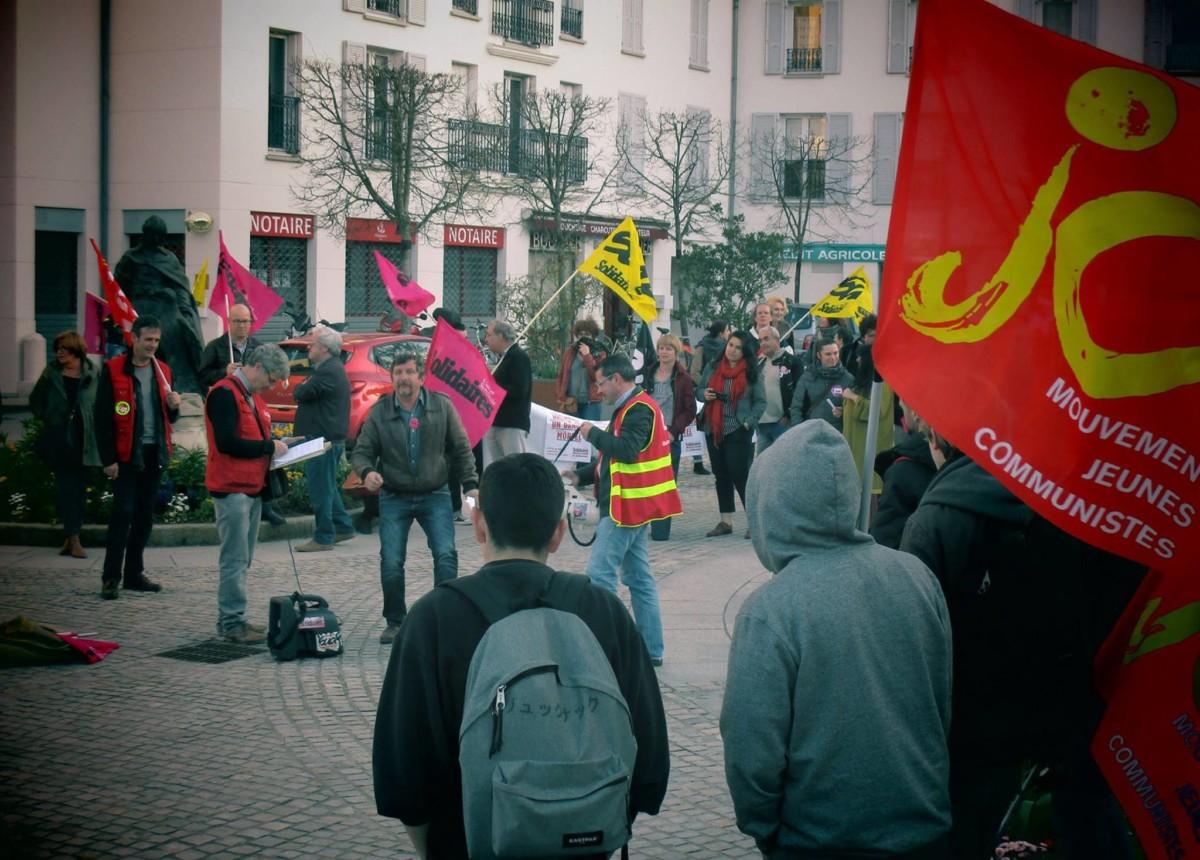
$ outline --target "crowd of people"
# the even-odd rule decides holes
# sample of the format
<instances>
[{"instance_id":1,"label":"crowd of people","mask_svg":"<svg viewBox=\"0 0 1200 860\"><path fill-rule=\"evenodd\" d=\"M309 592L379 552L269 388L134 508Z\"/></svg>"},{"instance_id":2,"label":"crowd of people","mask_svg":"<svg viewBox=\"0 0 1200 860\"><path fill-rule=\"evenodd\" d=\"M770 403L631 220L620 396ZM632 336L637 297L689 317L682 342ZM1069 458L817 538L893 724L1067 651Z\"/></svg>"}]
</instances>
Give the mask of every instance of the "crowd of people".
<instances>
[{"instance_id":1,"label":"crowd of people","mask_svg":"<svg viewBox=\"0 0 1200 860\"><path fill-rule=\"evenodd\" d=\"M391 362L392 391L376 401L349 453L350 468L379 503L383 643L392 646L375 725L374 778L379 813L402 820L423 857L522 856L523 846L559 839L570 856L606 856L630 837L636 814L656 814L667 791L670 752L656 673L668 650L648 541L671 539L670 521L684 512L677 484L682 437L693 421L704 436L721 518L706 536L730 535L740 499L754 552L773 577L743 603L734 629L720 726L737 825L769 857L989 858L1026 762L1051 768L1059 851L1066 858L1130 858L1120 812L1087 751L1101 708L1090 681L1091 659L1140 580L1140 568L1076 541L1038 516L880 384L871 357L876 321L818 320L814 336L799 340L787 329L785 300L761 302L743 329L715 319L693 352L675 334L663 334L644 367L636 368L586 318L575 323L555 387L559 408L578 416L596 459L565 471L527 450L533 372L511 324L490 322L484 341L498 359L492 375L508 394L491 430L474 451L451 399L426 388L423 355L400 347ZM101 467L114 484L101 594L162 589L145 574L143 553L180 403L167 363L155 359L162 327L144 315L134 323L132 347L93 372L78 336L66 332L30 400L47 426L65 534L61 553L80 556L81 484L86 467ZM263 391L289 377L283 350L249 338L250 309L236 304L229 331L203 351L208 483L220 536L217 633L232 643L261 643L268 632L247 618L245 583L265 507L279 491L269 465L287 446L273 437ZM346 443L350 395L337 331L318 325L308 346L312 373L296 390L295 433L332 444L303 466L316 522L303 551L327 551L356 534L336 478ZM614 753L567 807L571 814L546 812L548 793L582 773L583 762L554 759L580 740L569 732L602 697L585 694L574 711L548 700L598 673L588 688L625 703L602 729L630 733L628 762ZM564 537L565 484L594 485L601 518L583 577L555 573L546 563ZM404 593L408 535L415 519L427 537L436 586L409 607ZM858 529L863 441L872 409L879 411L876 504L869 533ZM468 727L484 719L503 792L479 789ZM468 520L485 556L482 570L460 578L454 520ZM622 826L591 828L599 789L617 784ZM524 669L493 679L483 710L473 711L480 676L499 654ZM543 679L530 666L575 666L589 667ZM527 791L520 803L500 809L502 794ZM629 590L632 617L617 598L619 582ZM516 821L502 834L483 822Z\"/></svg>"}]
</instances>

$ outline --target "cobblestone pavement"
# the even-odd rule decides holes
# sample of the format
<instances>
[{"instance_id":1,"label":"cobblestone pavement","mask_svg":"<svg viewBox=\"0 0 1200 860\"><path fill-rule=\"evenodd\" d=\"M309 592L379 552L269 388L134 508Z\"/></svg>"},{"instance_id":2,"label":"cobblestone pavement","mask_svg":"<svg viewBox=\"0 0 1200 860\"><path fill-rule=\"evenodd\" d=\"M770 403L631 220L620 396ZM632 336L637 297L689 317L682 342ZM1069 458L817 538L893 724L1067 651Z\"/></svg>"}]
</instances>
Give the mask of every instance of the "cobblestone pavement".
<instances>
[{"instance_id":1,"label":"cobblestone pavement","mask_svg":"<svg viewBox=\"0 0 1200 860\"><path fill-rule=\"evenodd\" d=\"M162 652L211 639L216 617L216 547L148 549L147 572L166 586L161 595L124 592L118 601L101 601L98 592L103 549L92 549L88 561L65 559L44 548L0 547L0 620L21 614L55 627L119 641L122 647L102 663L6 670L0 679L0 857L412 857L401 823L375 815L371 778L371 741L377 697L388 654L376 639L381 628L376 536L361 536L329 553L296 556L305 590L325 596L342 620L346 651L340 659L276 663L266 651L217 665L169 659ZM752 842L736 830L725 782L717 722L731 625L741 599L765 578L737 515L734 535L712 540L703 536L717 519L711 479L694 476L686 464L681 476L686 514L676 522L671 542L650 545L663 606L667 651L660 678L670 734L672 778L660 815L638 818L631 847L632 857L758 857ZM247 585L252 620L265 624L268 598L296 589L286 544L262 543ZM409 546L408 585L410 602L431 586L429 550L416 532ZM461 573L473 572L482 562L469 528L457 528ZM588 552L570 543L550 560L560 569L582 572Z\"/></svg>"}]
</instances>

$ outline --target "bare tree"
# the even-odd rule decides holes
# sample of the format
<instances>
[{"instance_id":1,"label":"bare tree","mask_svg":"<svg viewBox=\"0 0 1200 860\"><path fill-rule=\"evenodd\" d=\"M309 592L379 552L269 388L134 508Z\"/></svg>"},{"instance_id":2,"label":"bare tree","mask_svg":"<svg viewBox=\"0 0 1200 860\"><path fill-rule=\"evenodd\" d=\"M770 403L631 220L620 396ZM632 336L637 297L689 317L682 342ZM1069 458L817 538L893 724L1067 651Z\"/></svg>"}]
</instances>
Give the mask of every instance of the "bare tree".
<instances>
[{"instance_id":1,"label":"bare tree","mask_svg":"<svg viewBox=\"0 0 1200 860\"><path fill-rule=\"evenodd\" d=\"M685 241L722 222L721 209L715 203L729 175L730 161L720 122L713 120L707 111L661 111L656 113L643 112L639 117L644 139L638 140L626 129L619 129L617 140L622 174L632 182L658 215L668 222L670 234L675 246L674 262L683 256ZM672 265L672 282L676 311L683 333L688 335L687 293L676 279Z\"/></svg>"},{"instance_id":2,"label":"bare tree","mask_svg":"<svg viewBox=\"0 0 1200 860\"><path fill-rule=\"evenodd\" d=\"M316 214L322 225L336 232L344 230L346 217L382 214L405 237L415 236L452 215L472 215L481 212L488 187L463 159L455 133L465 118L460 79L446 74L430 74L409 63L371 65L309 61L303 65L298 89L305 112L302 155L308 174L293 186L293 195Z\"/></svg>"},{"instance_id":3,"label":"bare tree","mask_svg":"<svg viewBox=\"0 0 1200 860\"><path fill-rule=\"evenodd\" d=\"M794 251L793 300L799 302L803 250L806 243L831 241L844 233L870 224L869 197L864 193L871 182L871 154L868 139L846 135L831 136L827 133L828 123L825 117L801 117L780 119L768 127L758 124L759 116L751 133L751 171L749 192L752 199L769 200L774 206L772 225L786 236Z\"/></svg>"}]
</instances>

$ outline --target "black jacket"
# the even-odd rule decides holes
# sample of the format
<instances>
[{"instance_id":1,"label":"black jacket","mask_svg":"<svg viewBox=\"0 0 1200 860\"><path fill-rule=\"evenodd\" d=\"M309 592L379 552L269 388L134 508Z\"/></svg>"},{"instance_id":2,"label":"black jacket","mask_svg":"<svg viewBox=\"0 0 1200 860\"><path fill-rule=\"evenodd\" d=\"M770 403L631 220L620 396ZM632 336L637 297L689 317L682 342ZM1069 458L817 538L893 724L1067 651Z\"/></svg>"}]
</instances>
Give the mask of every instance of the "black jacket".
<instances>
[{"instance_id":1,"label":"black jacket","mask_svg":"<svg viewBox=\"0 0 1200 860\"><path fill-rule=\"evenodd\" d=\"M876 455L874 471L884 479L877 513L873 519L870 534L879 544L895 549L899 548L905 524L916 509L927 487L937 472L927 441L921 434L909 431L903 434L894 446Z\"/></svg>"},{"instance_id":2,"label":"black jacket","mask_svg":"<svg viewBox=\"0 0 1200 860\"><path fill-rule=\"evenodd\" d=\"M530 560L490 562L470 578L471 600L449 587L436 587L412 606L393 648L382 688L375 724L373 763L375 797L378 813L414 826L428 824L429 852L437 860L466 858L458 740L470 661L489 624L473 601L486 594L488 605L502 607L510 613L537 605L552 569ZM590 628L610 662L630 712L638 748L629 801L631 812L657 813L665 793L669 772L669 749L664 712L657 681L646 648L628 612L614 594L586 582L573 606L555 606L578 615Z\"/></svg>"},{"instance_id":3,"label":"black jacket","mask_svg":"<svg viewBox=\"0 0 1200 860\"><path fill-rule=\"evenodd\" d=\"M1013 763L1029 757L1050 761L1064 749L1085 745L1103 709L1091 683L1093 657L1140 582L1144 568L1090 546L1057 529L1021 502L980 466L963 455L945 465L930 484L905 529L900 549L914 554L928 566L941 583L951 618L954 660L953 714L950 742L952 757L960 761Z\"/></svg>"},{"instance_id":4,"label":"black jacket","mask_svg":"<svg viewBox=\"0 0 1200 860\"><path fill-rule=\"evenodd\" d=\"M218 381L226 376L226 369L230 361L230 345L228 332L210 341L205 345L197 375L205 391ZM236 363L244 364L245 355L262 344L252 336L247 339L244 351L234 347L234 359Z\"/></svg>"},{"instance_id":5,"label":"black jacket","mask_svg":"<svg viewBox=\"0 0 1200 860\"><path fill-rule=\"evenodd\" d=\"M312 439L322 436L328 441L334 442L345 441L348 432L350 401L350 388L348 378L340 356L331 356L314 369L309 379L295 388L294 395L297 407L293 433Z\"/></svg>"},{"instance_id":6,"label":"black jacket","mask_svg":"<svg viewBox=\"0 0 1200 860\"><path fill-rule=\"evenodd\" d=\"M508 393L497 411L493 426L498 427L517 428L528 432L530 428L530 410L532 390L532 372L530 359L527 354L519 345L514 343L506 352L493 374L494 381Z\"/></svg>"}]
</instances>

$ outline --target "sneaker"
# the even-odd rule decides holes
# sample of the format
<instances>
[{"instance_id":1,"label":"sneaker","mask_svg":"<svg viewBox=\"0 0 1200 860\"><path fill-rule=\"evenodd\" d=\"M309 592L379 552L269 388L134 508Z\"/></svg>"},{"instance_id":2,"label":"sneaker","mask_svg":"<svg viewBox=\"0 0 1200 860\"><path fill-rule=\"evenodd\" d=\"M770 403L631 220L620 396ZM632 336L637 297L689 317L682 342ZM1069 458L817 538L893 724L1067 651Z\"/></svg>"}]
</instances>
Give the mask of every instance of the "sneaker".
<instances>
[{"instance_id":1,"label":"sneaker","mask_svg":"<svg viewBox=\"0 0 1200 860\"><path fill-rule=\"evenodd\" d=\"M249 624L244 624L224 633L221 638L226 642L245 645L262 643L266 641L266 633L261 628L257 628Z\"/></svg>"},{"instance_id":2,"label":"sneaker","mask_svg":"<svg viewBox=\"0 0 1200 860\"><path fill-rule=\"evenodd\" d=\"M119 586L117 582L102 582L101 597L106 600L114 600L119 598Z\"/></svg>"},{"instance_id":3,"label":"sneaker","mask_svg":"<svg viewBox=\"0 0 1200 860\"><path fill-rule=\"evenodd\" d=\"M348 532L340 532L335 535L335 543L341 543L352 539L357 536L357 532L352 530Z\"/></svg>"},{"instance_id":4,"label":"sneaker","mask_svg":"<svg viewBox=\"0 0 1200 860\"><path fill-rule=\"evenodd\" d=\"M154 593L162 592L162 585L149 579L143 575L132 577L126 577L122 587L126 590Z\"/></svg>"},{"instance_id":5,"label":"sneaker","mask_svg":"<svg viewBox=\"0 0 1200 860\"><path fill-rule=\"evenodd\" d=\"M382 644L391 644L395 639L401 627L400 623L392 622L388 622L385 630L379 635L379 642Z\"/></svg>"},{"instance_id":6,"label":"sneaker","mask_svg":"<svg viewBox=\"0 0 1200 860\"><path fill-rule=\"evenodd\" d=\"M706 533L707 538L732 534L733 529L731 524L721 521L712 529Z\"/></svg>"},{"instance_id":7,"label":"sneaker","mask_svg":"<svg viewBox=\"0 0 1200 860\"><path fill-rule=\"evenodd\" d=\"M711 473L705 466L702 461L695 461L693 467L694 473L698 475L710 475Z\"/></svg>"},{"instance_id":8,"label":"sneaker","mask_svg":"<svg viewBox=\"0 0 1200 860\"><path fill-rule=\"evenodd\" d=\"M323 551L331 551L334 544L325 544L319 543L313 540L311 540L303 544L298 545L294 547L294 551L305 553Z\"/></svg>"}]
</instances>

